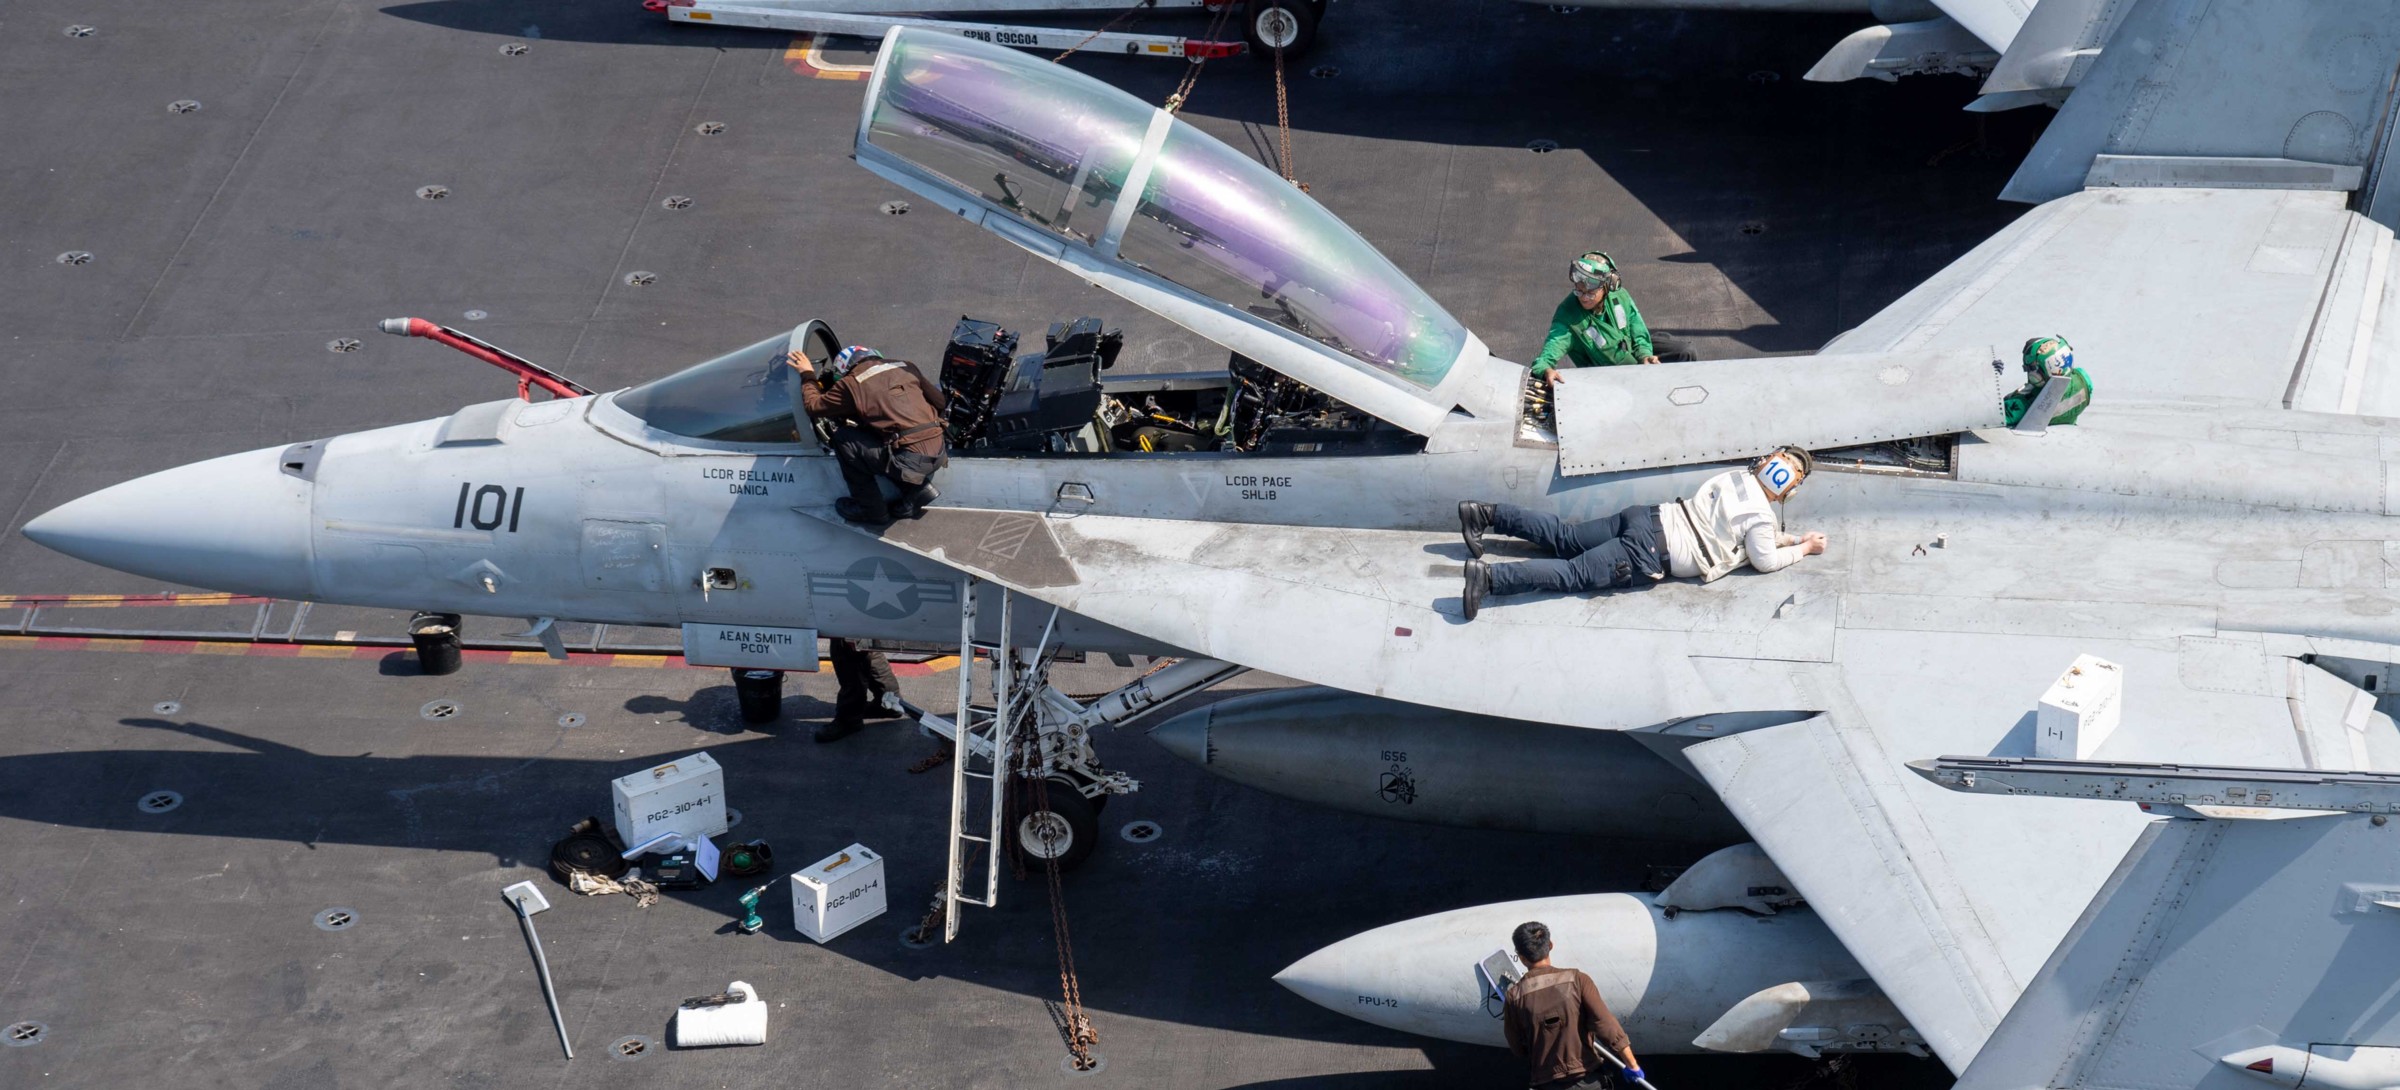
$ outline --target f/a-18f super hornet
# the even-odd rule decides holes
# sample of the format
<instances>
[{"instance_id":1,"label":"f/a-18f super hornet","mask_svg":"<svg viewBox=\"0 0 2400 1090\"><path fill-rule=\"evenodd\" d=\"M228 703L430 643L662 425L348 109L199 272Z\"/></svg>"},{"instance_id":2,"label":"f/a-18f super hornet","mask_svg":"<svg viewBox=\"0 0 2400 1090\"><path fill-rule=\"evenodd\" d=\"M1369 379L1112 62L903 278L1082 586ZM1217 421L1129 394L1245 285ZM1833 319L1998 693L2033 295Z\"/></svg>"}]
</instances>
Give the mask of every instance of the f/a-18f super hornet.
<instances>
[{"instance_id":1,"label":"f/a-18f super hornet","mask_svg":"<svg viewBox=\"0 0 2400 1090\"><path fill-rule=\"evenodd\" d=\"M901 29L884 42L854 144L861 166L1236 353L1228 373L1115 379L1103 329L1065 322L1033 353L986 325L962 324L940 370L960 395L942 501L918 519L861 531L831 511L842 488L778 357L838 345L820 321L632 390L470 406L446 418L232 456L153 475L72 502L25 527L38 542L117 568L200 586L365 605L620 623L779 626L874 638L939 639L971 605L977 640L1187 654L1191 685L1251 665L1321 687L1256 697L1160 729L1168 743L1290 794L1329 794L1307 747L1340 750L1361 808L1418 806L1470 824L1679 834L1734 843L1658 896L1602 893L1454 912L1366 934L1298 962L1280 979L1334 1009L1419 1034L1497 1042L1487 955L1522 918L1544 918L1651 1054L1696 1049L1931 1050L1976 1086L2218 1085L2374 1070L2400 1038L2384 994L2400 881L2366 814L2243 824L2224 815L2278 813L2294 792L2272 778L2361 769L2359 810L2400 763L2400 734L2378 703L2400 661L2399 533L2400 323L2382 315L2393 288L2388 88L2400 61L2400 2L2140 0L2011 185L2046 203L1817 355L1578 372L1547 419L1527 409L1525 378L1305 193L1168 114L1024 53ZM1687 495L1712 473L1787 442L1815 451L1818 474L1786 507L1785 526L1828 532L1834 550L1799 568L1580 599L1516 600L1464 624L1455 501L1500 498L1578 518ZM2102 397L2075 427L2000 426L2013 346L2052 332L2069 336ZM2072 753L2119 771L2086 790L2089 763L2020 768L2001 759L2045 753L2040 701L2088 655L2121 681L2112 734L2093 721ZM1125 788L1088 761L1089 728L1186 686L1163 676L1091 707L1044 706L1040 756L1091 795ZM989 608L994 585L1065 612ZM2161 829L2129 800L2205 819ZM1623 791L1551 771L1605 766ZM2018 780L2026 797L1975 797Z\"/></svg>"}]
</instances>

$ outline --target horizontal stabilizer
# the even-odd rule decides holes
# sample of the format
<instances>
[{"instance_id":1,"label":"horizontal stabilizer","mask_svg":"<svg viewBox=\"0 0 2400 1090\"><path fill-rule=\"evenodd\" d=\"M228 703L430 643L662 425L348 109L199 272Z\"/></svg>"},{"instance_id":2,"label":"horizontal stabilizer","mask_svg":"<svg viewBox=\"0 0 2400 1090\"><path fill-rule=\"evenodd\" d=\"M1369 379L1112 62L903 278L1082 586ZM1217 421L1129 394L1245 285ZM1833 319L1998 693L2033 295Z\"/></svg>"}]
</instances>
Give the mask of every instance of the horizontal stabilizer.
<instances>
[{"instance_id":1,"label":"horizontal stabilizer","mask_svg":"<svg viewBox=\"0 0 2400 1090\"><path fill-rule=\"evenodd\" d=\"M1557 389L1561 473L1573 475L1703 463L1758 456L1786 443L1819 450L2002 425L2003 377L2014 379L2014 363L1997 362L1989 348L1719 361L1652 367L1632 366L1575 370Z\"/></svg>"},{"instance_id":2,"label":"horizontal stabilizer","mask_svg":"<svg viewBox=\"0 0 2400 1090\"><path fill-rule=\"evenodd\" d=\"M2002 194L2007 200L2048 201L2083 188L2098 155L2277 159L2365 167L2382 144L2395 65L2400 63L2400 0L2137 0ZM2071 72L2078 49L2054 49L2042 75L2029 72L2015 81L2038 83L2054 76L2062 58ZM2064 36L2063 45L2081 42L2081 33Z\"/></svg>"},{"instance_id":3,"label":"horizontal stabilizer","mask_svg":"<svg viewBox=\"0 0 2400 1090\"><path fill-rule=\"evenodd\" d=\"M2393 830L2365 814L2271 822L2159 821L2146 828L1957 1084L1959 1090L2015 1090L2035 1086L2072 1090L2130 1086L2386 1086L2390 1081L2353 1081L2347 1076L2400 1071L2387 1065L2400 1043L2400 1008L2391 1003L2391 965L2400 964L2400 875L2392 865Z\"/></svg>"}]
</instances>

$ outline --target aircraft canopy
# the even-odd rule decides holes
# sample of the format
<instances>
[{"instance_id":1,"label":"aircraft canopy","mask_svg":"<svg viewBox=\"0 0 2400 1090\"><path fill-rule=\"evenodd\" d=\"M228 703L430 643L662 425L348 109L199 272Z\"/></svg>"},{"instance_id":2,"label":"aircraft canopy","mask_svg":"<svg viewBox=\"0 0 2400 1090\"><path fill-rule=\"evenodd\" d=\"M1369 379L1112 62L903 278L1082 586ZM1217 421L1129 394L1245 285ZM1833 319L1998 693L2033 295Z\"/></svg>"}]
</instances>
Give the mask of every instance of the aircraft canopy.
<instances>
[{"instance_id":1,"label":"aircraft canopy","mask_svg":"<svg viewBox=\"0 0 2400 1090\"><path fill-rule=\"evenodd\" d=\"M1403 426L1426 432L1448 409L1433 393L1475 342L1463 326L1346 224L1272 170L1167 113L1087 76L1019 51L956 36L898 28L887 36L863 111L855 152L864 165L1111 290L1308 384Z\"/></svg>"}]
</instances>

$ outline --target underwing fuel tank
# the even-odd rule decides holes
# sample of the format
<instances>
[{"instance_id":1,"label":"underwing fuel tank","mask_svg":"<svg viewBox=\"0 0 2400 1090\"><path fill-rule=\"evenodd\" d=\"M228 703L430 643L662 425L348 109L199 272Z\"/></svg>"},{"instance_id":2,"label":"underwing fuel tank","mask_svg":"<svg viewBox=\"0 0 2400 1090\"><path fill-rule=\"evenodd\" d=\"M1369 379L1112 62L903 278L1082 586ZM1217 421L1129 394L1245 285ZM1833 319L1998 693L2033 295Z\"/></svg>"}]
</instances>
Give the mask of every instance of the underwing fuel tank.
<instances>
[{"instance_id":1,"label":"underwing fuel tank","mask_svg":"<svg viewBox=\"0 0 2400 1090\"><path fill-rule=\"evenodd\" d=\"M1467 714L1320 687L1249 693L1177 715L1149 732L1163 747L1225 779L1286 798L1362 814L1447 826L1629 838L1661 838L1724 846L1747 838L1708 787L1625 732L1584 729Z\"/></svg>"},{"instance_id":2,"label":"underwing fuel tank","mask_svg":"<svg viewBox=\"0 0 2400 1090\"><path fill-rule=\"evenodd\" d=\"M1413 1034L1474 1044L1504 1045L1499 1002L1489 998L1475 969L1479 961L1509 946L1514 928L1530 920L1547 924L1554 937L1553 964L1585 970L1642 1055L1705 1051L1699 1040L1731 1012L1759 1005L1758 994L1796 982L1864 980L1865 973L1814 913L1802 908L1762 916L1731 909L1680 912L1671 916L1650 896L1607 892L1476 906L1408 920L1361 933L1312 953L1277 974L1274 980L1311 1002L1370 1023Z\"/></svg>"}]
</instances>

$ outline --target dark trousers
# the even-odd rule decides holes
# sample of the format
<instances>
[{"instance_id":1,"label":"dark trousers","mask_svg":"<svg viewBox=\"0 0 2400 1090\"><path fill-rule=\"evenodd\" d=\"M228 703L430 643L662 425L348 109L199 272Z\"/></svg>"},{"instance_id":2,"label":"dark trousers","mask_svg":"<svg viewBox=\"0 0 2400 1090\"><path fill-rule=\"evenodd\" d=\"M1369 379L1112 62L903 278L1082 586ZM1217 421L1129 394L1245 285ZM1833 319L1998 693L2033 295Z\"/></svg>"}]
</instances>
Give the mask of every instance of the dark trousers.
<instances>
[{"instance_id":1,"label":"dark trousers","mask_svg":"<svg viewBox=\"0 0 2400 1090\"><path fill-rule=\"evenodd\" d=\"M1662 363L1693 362L1698 361L1699 357L1695 349L1684 338L1652 329L1650 333L1654 353Z\"/></svg>"},{"instance_id":2,"label":"dark trousers","mask_svg":"<svg viewBox=\"0 0 2400 1090\"><path fill-rule=\"evenodd\" d=\"M897 681L886 658L882 653L863 650L852 640L832 637L829 641L829 649L837 684L835 721L860 721L871 706L878 704L885 693L897 690Z\"/></svg>"},{"instance_id":3,"label":"dark trousers","mask_svg":"<svg viewBox=\"0 0 2400 1090\"><path fill-rule=\"evenodd\" d=\"M1498 504L1490 532L1524 539L1544 548L1559 559L1492 564L1490 591L1494 596L1537 592L1576 593L1654 582L1666 571L1662 532L1654 505L1636 505L1597 520L1570 524L1550 514L1509 504Z\"/></svg>"},{"instance_id":4,"label":"dark trousers","mask_svg":"<svg viewBox=\"0 0 2400 1090\"><path fill-rule=\"evenodd\" d=\"M839 469L853 501L865 512L879 516L887 511L887 503L879 482L888 478L899 486L899 493L904 503L922 486L929 482L942 463L940 458L891 448L882 436L862 428L844 426L834 431L833 450Z\"/></svg>"},{"instance_id":5,"label":"dark trousers","mask_svg":"<svg viewBox=\"0 0 2400 1090\"><path fill-rule=\"evenodd\" d=\"M1533 1090L1611 1090L1612 1081L1609 1076L1598 1073L1587 1074L1541 1083L1532 1084Z\"/></svg>"}]
</instances>

